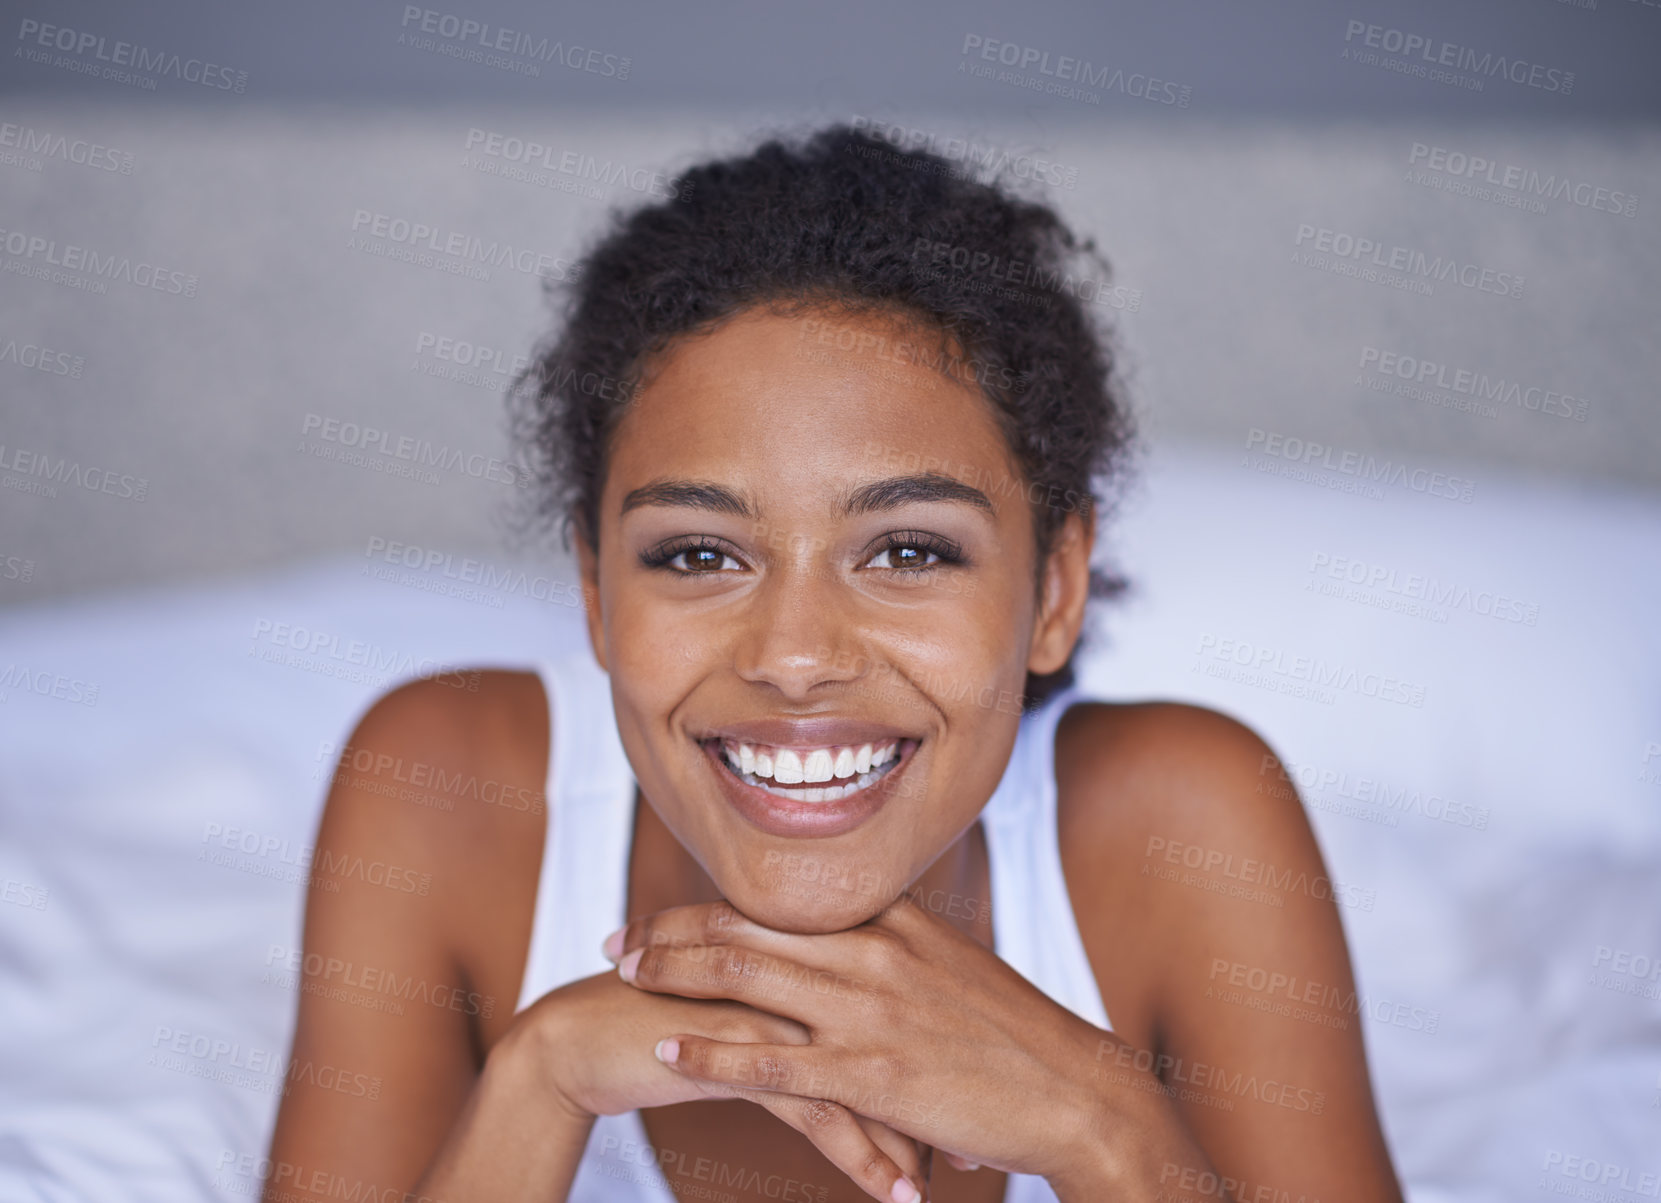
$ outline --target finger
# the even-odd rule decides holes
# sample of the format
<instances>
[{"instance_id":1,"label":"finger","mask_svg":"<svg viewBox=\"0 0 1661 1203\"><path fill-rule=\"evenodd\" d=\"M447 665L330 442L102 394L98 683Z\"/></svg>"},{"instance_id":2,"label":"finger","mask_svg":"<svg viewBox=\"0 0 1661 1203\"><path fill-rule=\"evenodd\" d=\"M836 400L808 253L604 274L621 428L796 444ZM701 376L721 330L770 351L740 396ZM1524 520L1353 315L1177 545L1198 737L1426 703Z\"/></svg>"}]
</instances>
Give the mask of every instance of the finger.
<instances>
[{"instance_id":1,"label":"finger","mask_svg":"<svg viewBox=\"0 0 1661 1203\"><path fill-rule=\"evenodd\" d=\"M786 1095L744 1092L748 1096L808 1138L828 1160L873 1198L886 1203L919 1203L928 1174L915 1142L878 1123L874 1134L867 1122L840 1105L826 1100Z\"/></svg>"},{"instance_id":2,"label":"finger","mask_svg":"<svg viewBox=\"0 0 1661 1203\"><path fill-rule=\"evenodd\" d=\"M653 945L629 952L618 965L621 978L643 990L687 998L731 1000L812 1026L825 1017L829 1006L845 1012L864 998L866 991L856 979L828 969L813 969L750 948L732 945L679 947Z\"/></svg>"},{"instance_id":3,"label":"finger","mask_svg":"<svg viewBox=\"0 0 1661 1203\"><path fill-rule=\"evenodd\" d=\"M958 1171L971 1172L980 1169L980 1163L976 1162L949 1153L945 1155L946 1162Z\"/></svg>"},{"instance_id":4,"label":"finger","mask_svg":"<svg viewBox=\"0 0 1661 1203\"><path fill-rule=\"evenodd\" d=\"M791 1094L846 1103L832 1092L837 1090L827 1070L825 1051L815 1046L756 1043L731 1043L685 1034L661 1040L653 1050L659 1060L683 1075L703 1081L773 1093Z\"/></svg>"},{"instance_id":5,"label":"finger","mask_svg":"<svg viewBox=\"0 0 1661 1203\"><path fill-rule=\"evenodd\" d=\"M779 935L749 919L724 899L713 902L671 908L631 920L624 927L607 938L603 946L604 953L611 960L618 961L629 952L645 947L660 944L676 946L725 944L737 940L764 942L768 935Z\"/></svg>"},{"instance_id":6,"label":"finger","mask_svg":"<svg viewBox=\"0 0 1661 1203\"><path fill-rule=\"evenodd\" d=\"M855 1120L873 1141L903 1167L926 1195L932 1195L932 1171L933 1147L896 1130L881 1121L853 1112Z\"/></svg>"}]
</instances>

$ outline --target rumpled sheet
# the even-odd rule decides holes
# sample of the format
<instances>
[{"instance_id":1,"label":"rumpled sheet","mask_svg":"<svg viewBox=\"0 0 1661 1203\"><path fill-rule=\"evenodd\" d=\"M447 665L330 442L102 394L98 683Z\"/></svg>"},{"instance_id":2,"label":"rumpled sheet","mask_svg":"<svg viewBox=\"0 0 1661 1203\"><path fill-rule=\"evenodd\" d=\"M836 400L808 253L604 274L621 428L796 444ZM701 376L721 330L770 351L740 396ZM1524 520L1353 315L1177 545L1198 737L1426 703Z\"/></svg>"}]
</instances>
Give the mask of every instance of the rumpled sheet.
<instances>
[{"instance_id":1,"label":"rumpled sheet","mask_svg":"<svg viewBox=\"0 0 1661 1203\"><path fill-rule=\"evenodd\" d=\"M1399 1170L1412 1202L1653 1197L1661 1143L1661 502L1504 480L1473 468L1479 490L1469 505L1391 484L1372 498L1242 466L1242 455L1188 450L1156 455L1103 545L1137 580L1137 594L1105 615L1083 679L1101 697L1178 699L1215 706L1255 726L1293 769L1342 897L1377 1095ZM235 585L139 592L7 613L0 624L0 1199L11 1200L238 1200L253 1196L276 1110L296 1003L287 959L299 943L304 892L295 858L311 843L333 754L372 699L400 678L442 666L522 666L587 645L572 592L544 601L511 587L493 603L378 579L354 556Z\"/></svg>"}]
</instances>

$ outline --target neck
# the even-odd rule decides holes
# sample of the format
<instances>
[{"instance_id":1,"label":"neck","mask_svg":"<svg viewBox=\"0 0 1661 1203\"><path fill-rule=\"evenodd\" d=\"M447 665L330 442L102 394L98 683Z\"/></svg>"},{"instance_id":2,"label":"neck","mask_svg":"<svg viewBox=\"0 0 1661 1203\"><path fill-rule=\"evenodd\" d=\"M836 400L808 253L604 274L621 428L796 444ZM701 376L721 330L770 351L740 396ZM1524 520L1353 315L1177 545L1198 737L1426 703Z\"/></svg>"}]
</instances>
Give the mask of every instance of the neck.
<instances>
[{"instance_id":1,"label":"neck","mask_svg":"<svg viewBox=\"0 0 1661 1203\"><path fill-rule=\"evenodd\" d=\"M657 813L637 790L629 869L627 910L631 918L675 907L720 900L722 896L712 879L662 822ZM993 945L988 858L982 825L976 821L935 860L906 891L924 909L990 949Z\"/></svg>"}]
</instances>

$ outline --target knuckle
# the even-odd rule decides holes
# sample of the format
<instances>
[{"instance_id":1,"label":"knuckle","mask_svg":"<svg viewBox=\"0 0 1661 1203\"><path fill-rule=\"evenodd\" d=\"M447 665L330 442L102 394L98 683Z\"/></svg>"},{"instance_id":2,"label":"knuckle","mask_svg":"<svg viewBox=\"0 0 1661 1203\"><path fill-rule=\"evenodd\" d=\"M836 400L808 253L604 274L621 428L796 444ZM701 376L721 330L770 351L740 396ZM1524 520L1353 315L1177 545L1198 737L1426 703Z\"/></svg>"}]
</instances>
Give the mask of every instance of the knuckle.
<instances>
[{"instance_id":1,"label":"knuckle","mask_svg":"<svg viewBox=\"0 0 1661 1203\"><path fill-rule=\"evenodd\" d=\"M668 950L660 946L646 946L635 969L635 979L636 983L661 982L669 978L670 959Z\"/></svg>"},{"instance_id":2,"label":"knuckle","mask_svg":"<svg viewBox=\"0 0 1661 1203\"><path fill-rule=\"evenodd\" d=\"M888 1177L890 1162L885 1154L873 1147L862 1159L856 1173L856 1178L868 1182L881 1180Z\"/></svg>"},{"instance_id":3,"label":"knuckle","mask_svg":"<svg viewBox=\"0 0 1661 1203\"><path fill-rule=\"evenodd\" d=\"M717 984L729 987L740 985L753 976L753 961L741 950L730 948L722 948L711 959L712 975Z\"/></svg>"},{"instance_id":4,"label":"knuckle","mask_svg":"<svg viewBox=\"0 0 1661 1203\"><path fill-rule=\"evenodd\" d=\"M800 1116L804 1131L810 1134L827 1130L843 1121L846 1113L842 1107L828 1100L816 1099L807 1102L801 1109Z\"/></svg>"},{"instance_id":5,"label":"knuckle","mask_svg":"<svg viewBox=\"0 0 1661 1203\"><path fill-rule=\"evenodd\" d=\"M909 1069L902 1054L889 1050L870 1051L864 1058L862 1069L870 1081L879 1083L892 1084L903 1082L907 1078Z\"/></svg>"},{"instance_id":6,"label":"knuckle","mask_svg":"<svg viewBox=\"0 0 1661 1203\"><path fill-rule=\"evenodd\" d=\"M731 934L737 927L739 920L739 911L727 900L720 900L709 907L705 913L704 934L707 940L712 942L721 940Z\"/></svg>"},{"instance_id":7,"label":"knuckle","mask_svg":"<svg viewBox=\"0 0 1661 1203\"><path fill-rule=\"evenodd\" d=\"M786 1086L791 1077L789 1065L780 1057L770 1054L764 1054L756 1057L751 1066L750 1078L754 1084L762 1087L776 1089Z\"/></svg>"}]
</instances>

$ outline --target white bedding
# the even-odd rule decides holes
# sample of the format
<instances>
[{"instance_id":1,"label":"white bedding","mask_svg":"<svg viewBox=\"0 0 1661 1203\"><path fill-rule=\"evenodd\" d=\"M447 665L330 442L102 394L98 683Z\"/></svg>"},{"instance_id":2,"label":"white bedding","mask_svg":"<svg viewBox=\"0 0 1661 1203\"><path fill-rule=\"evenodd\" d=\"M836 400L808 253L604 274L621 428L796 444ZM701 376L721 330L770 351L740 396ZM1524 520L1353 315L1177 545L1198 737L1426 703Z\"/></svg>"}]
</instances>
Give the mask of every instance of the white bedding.
<instances>
[{"instance_id":1,"label":"white bedding","mask_svg":"<svg viewBox=\"0 0 1661 1203\"><path fill-rule=\"evenodd\" d=\"M1112 643L1090 657L1084 682L1103 696L1180 698L1217 706L1251 723L1317 788L1303 788L1331 870L1354 904L1342 909L1368 1010L1363 1026L1396 1163L1415 1203L1531 1199L1596 1186L1610 1198L1638 1198L1661 1167L1661 678L1661 503L1504 482L1479 469L1470 505L1387 486L1382 499L1361 498L1242 468L1239 455L1187 451L1156 456L1114 539L1142 590L1102 624ZM121 595L48 610L11 610L0 632L0 1084L0 1199L165 1201L248 1198L269 1135L294 1012L281 963L298 942L303 894L292 859L313 837L329 755L384 684L326 675L357 656L398 664L509 665L583 646L580 610L513 594L500 609L374 580L355 558L231 586ZM1342 559L1471 591L1438 621L1308 591L1309 567ZM261 659L280 623L334 640L300 667ZM1205 673L1248 644L1272 671L1252 684ZM1289 695L1313 660L1337 680L1328 700ZM1473 612L1495 590L1534 625ZM1368 696L1386 676L1422 707ZM226 840L256 849L232 866L213 861Z\"/></svg>"}]
</instances>

